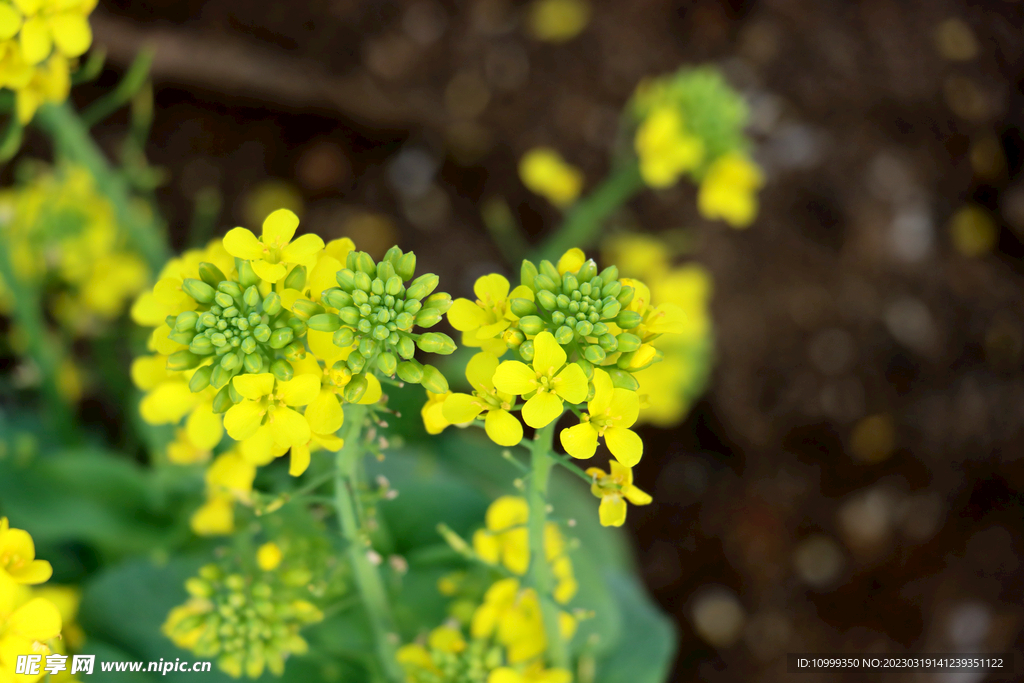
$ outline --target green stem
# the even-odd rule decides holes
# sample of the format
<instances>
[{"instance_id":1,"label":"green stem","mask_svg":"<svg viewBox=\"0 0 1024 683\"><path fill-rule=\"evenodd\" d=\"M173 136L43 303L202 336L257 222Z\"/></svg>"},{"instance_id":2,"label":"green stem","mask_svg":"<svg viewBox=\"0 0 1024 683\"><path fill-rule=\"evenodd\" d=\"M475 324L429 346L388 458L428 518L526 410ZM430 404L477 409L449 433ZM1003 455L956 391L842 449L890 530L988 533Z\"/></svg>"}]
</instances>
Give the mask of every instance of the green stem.
<instances>
[{"instance_id":1,"label":"green stem","mask_svg":"<svg viewBox=\"0 0 1024 683\"><path fill-rule=\"evenodd\" d=\"M342 534L363 605L373 631L379 663L386 678L393 683L403 683L405 676L398 663L395 644L397 633L387 593L380 574L367 555L367 534L360 522L355 497L358 491L357 472L359 459L362 455L362 430L367 412L366 406L356 404L346 404L346 423L343 434L344 446L336 455L335 502Z\"/></svg>"},{"instance_id":2,"label":"green stem","mask_svg":"<svg viewBox=\"0 0 1024 683\"><path fill-rule=\"evenodd\" d=\"M605 220L628 201L644 186L637 161L632 161L616 169L596 188L585 198L573 206L569 211L559 229L538 248L534 254L535 260L544 259L556 260L566 251L574 247L585 248L591 246L600 234Z\"/></svg>"},{"instance_id":3,"label":"green stem","mask_svg":"<svg viewBox=\"0 0 1024 683\"><path fill-rule=\"evenodd\" d=\"M547 491L550 472L554 461L551 456L553 438L557 419L537 431L531 447L531 458L532 474L528 495L529 509L528 530L530 554L530 580L537 592L548 642L548 649L553 667L568 669L569 664L566 643L562 640L559 624L558 609L552 597L554 587L552 574L547 561L544 542L546 521Z\"/></svg>"},{"instance_id":4,"label":"green stem","mask_svg":"<svg viewBox=\"0 0 1024 683\"><path fill-rule=\"evenodd\" d=\"M65 158L85 167L95 179L98 188L113 204L121 230L127 240L147 261L153 273L157 273L166 261L168 252L164 230L153 220L134 208L128 183L125 177L113 168L89 134L88 129L81 119L68 104L58 105L45 105L38 110L34 122L52 137L56 146Z\"/></svg>"}]
</instances>

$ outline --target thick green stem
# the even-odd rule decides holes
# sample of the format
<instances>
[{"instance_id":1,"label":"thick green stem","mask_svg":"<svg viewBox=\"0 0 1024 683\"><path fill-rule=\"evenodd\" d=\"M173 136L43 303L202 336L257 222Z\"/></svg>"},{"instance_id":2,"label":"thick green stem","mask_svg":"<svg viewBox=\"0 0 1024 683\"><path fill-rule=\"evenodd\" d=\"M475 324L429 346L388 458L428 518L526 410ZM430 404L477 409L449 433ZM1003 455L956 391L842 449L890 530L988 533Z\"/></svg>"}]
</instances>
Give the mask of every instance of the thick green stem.
<instances>
[{"instance_id":1,"label":"thick green stem","mask_svg":"<svg viewBox=\"0 0 1024 683\"><path fill-rule=\"evenodd\" d=\"M548 649L553 667L568 668L569 664L566 644L562 638L559 623L558 608L553 599L553 577L546 557L545 544L545 533L547 506L547 491L550 472L554 461L551 456L552 443L557 419L545 427L538 430L531 446L531 464L532 472L528 497L529 507L528 531L530 552L530 580L537 592L548 642Z\"/></svg>"},{"instance_id":2,"label":"thick green stem","mask_svg":"<svg viewBox=\"0 0 1024 683\"><path fill-rule=\"evenodd\" d=\"M345 409L346 424L343 432L344 446L337 454L335 480L335 501L340 527L361 599L373 632L380 667L386 679L392 683L403 683L405 676L398 663L396 653L397 632L388 597L382 577L368 555L367 533L361 523L355 498L359 489L357 478L359 459L362 455L362 429L368 408L358 404L346 404Z\"/></svg>"},{"instance_id":3,"label":"thick green stem","mask_svg":"<svg viewBox=\"0 0 1024 683\"><path fill-rule=\"evenodd\" d=\"M68 104L40 106L33 122L44 130L54 141L56 147L65 158L86 168L95 179L98 188L113 204L120 228L128 241L147 261L155 275L167 260L168 252L164 231L155 221L133 207L131 194L126 178L112 167L92 138L86 125Z\"/></svg>"},{"instance_id":4,"label":"thick green stem","mask_svg":"<svg viewBox=\"0 0 1024 683\"><path fill-rule=\"evenodd\" d=\"M571 208L559 229L538 248L534 255L535 259L545 259L556 260L566 251L574 247L585 248L591 246L600 234L606 219L623 205L644 187L637 162L631 161L614 170L605 180L586 197Z\"/></svg>"}]
</instances>

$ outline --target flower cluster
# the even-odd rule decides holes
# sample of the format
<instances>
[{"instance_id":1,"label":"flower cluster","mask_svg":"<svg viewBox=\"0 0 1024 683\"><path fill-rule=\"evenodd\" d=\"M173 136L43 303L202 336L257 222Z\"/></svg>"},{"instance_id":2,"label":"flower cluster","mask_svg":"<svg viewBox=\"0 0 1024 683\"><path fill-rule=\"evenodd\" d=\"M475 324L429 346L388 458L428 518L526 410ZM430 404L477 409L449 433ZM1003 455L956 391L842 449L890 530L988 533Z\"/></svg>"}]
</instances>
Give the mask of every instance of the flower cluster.
<instances>
[{"instance_id":1,"label":"flower cluster","mask_svg":"<svg viewBox=\"0 0 1024 683\"><path fill-rule=\"evenodd\" d=\"M761 172L746 154L747 143L742 132L749 112L741 97L729 87L718 72L709 68L701 68L643 81L637 89L632 102L632 114L637 124L634 143L642 178L651 188L665 188L675 184L685 174L699 185L698 208L702 215L712 220L721 219L737 228L747 227L757 215L756 191L764 184Z\"/></svg>"},{"instance_id":2,"label":"flower cluster","mask_svg":"<svg viewBox=\"0 0 1024 683\"><path fill-rule=\"evenodd\" d=\"M571 249L555 264L548 261L522 263L521 284L514 289L502 275L487 275L475 282L476 301L458 298L447 315L453 327L463 333L464 344L484 348L468 363L466 374L472 393L431 394L423 412L426 428L435 434L450 424L467 425L482 417L487 435L500 446L514 446L523 439L523 428L515 414L518 409L525 424L539 430L558 420L568 406L580 418L577 425L561 430L560 440L567 453L580 460L593 457L602 438L615 459L628 470L642 458L643 442L631 428L638 419L640 407L639 383L635 375L659 362L664 354L653 343L663 336L682 333L688 327L686 311L671 302L652 306L649 288L640 281L621 277L615 265L599 271L595 262L587 259L580 249ZM605 523L622 524L621 517L601 516ZM502 359L511 352L518 358Z\"/></svg>"},{"instance_id":3,"label":"flower cluster","mask_svg":"<svg viewBox=\"0 0 1024 683\"><path fill-rule=\"evenodd\" d=\"M344 443L335 435L344 422L344 403L374 404L383 397L379 376L395 377L439 393L448 392L447 381L435 367L415 360L415 350L446 354L455 349L449 336L436 332L417 333L416 326L428 328L439 322L452 303L449 295L435 291L439 278L430 273L414 279L416 257L395 247L378 263L344 238L325 245L317 235L295 236L299 219L283 208L266 217L260 237L240 227L201 250L190 251L167 264L154 288L138 298L131 312L138 323L155 328L148 343L153 354L136 359L133 369L134 382L147 393L140 406L142 417L152 424L184 424L167 450L168 460L182 464L208 462L227 434L237 444L218 457L207 473L207 502L192 519L194 531L206 534L230 533L235 502L250 503L255 469L290 452L290 474L298 477L308 468L313 450L337 451Z\"/></svg>"},{"instance_id":4,"label":"flower cluster","mask_svg":"<svg viewBox=\"0 0 1024 683\"><path fill-rule=\"evenodd\" d=\"M321 621L324 615L309 599L309 590L302 584L308 581L308 573L297 576L273 571L281 561L268 561L262 548L258 558L261 570L253 574L229 573L216 565L208 565L199 570L199 575L186 581L189 600L172 610L163 626L163 632L179 647L190 650L200 657L215 657L219 668L236 679L244 674L251 678L259 678L266 668L279 677L283 672L285 660L292 654L304 654L309 646L299 633L304 626Z\"/></svg>"},{"instance_id":5,"label":"flower cluster","mask_svg":"<svg viewBox=\"0 0 1024 683\"><path fill-rule=\"evenodd\" d=\"M126 302L144 287L150 275L145 262L128 248L109 201L97 191L94 178L83 167L65 167L56 172L39 170L25 185L0 193L0 247L6 251L18 285L44 291L48 308L55 319L76 336L92 334L124 310ZM11 286L0 278L0 313L9 313L13 305Z\"/></svg>"},{"instance_id":6,"label":"flower cluster","mask_svg":"<svg viewBox=\"0 0 1024 683\"><path fill-rule=\"evenodd\" d=\"M85 53L92 43L92 34L87 18L96 5L96 0L0 0L0 87L15 91L17 117L23 123L30 121L41 104L51 102L62 102L67 98L70 88L70 70L75 59Z\"/></svg>"},{"instance_id":7,"label":"flower cluster","mask_svg":"<svg viewBox=\"0 0 1024 683\"><path fill-rule=\"evenodd\" d=\"M35 547L31 535L24 530L11 528L6 517L0 519L0 681L15 681L16 656L30 654L49 655L58 645L63 623L61 612L52 600L39 595L40 590L29 587L47 582L53 572L49 563L35 558ZM43 673L34 676L22 675L17 680L38 681Z\"/></svg>"}]
</instances>

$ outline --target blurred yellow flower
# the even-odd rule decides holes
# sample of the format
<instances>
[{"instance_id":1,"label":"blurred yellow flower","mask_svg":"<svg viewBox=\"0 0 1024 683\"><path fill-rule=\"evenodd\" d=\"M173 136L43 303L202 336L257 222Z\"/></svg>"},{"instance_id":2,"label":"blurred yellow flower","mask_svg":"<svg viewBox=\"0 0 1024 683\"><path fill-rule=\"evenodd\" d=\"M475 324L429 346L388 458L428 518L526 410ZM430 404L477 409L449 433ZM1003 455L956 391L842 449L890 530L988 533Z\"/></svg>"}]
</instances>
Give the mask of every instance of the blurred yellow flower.
<instances>
[{"instance_id":1,"label":"blurred yellow flower","mask_svg":"<svg viewBox=\"0 0 1024 683\"><path fill-rule=\"evenodd\" d=\"M283 554L280 548L276 543L269 542L262 545L258 548L256 557L258 566L264 571L271 571L277 568L280 564L283 558Z\"/></svg>"},{"instance_id":2,"label":"blurred yellow flower","mask_svg":"<svg viewBox=\"0 0 1024 683\"><path fill-rule=\"evenodd\" d=\"M556 150L544 147L529 150L521 159L519 165L519 175L524 185L533 192L546 198L557 207L562 208L572 204L578 197L583 185L583 175L580 170L565 162Z\"/></svg>"},{"instance_id":3,"label":"blurred yellow flower","mask_svg":"<svg viewBox=\"0 0 1024 683\"><path fill-rule=\"evenodd\" d=\"M532 36L538 40L555 43L565 42L579 35L585 28L589 22L591 14L591 7L588 0L534 0L529 8L528 27Z\"/></svg>"},{"instance_id":4,"label":"blurred yellow flower","mask_svg":"<svg viewBox=\"0 0 1024 683\"><path fill-rule=\"evenodd\" d=\"M731 152L715 160L701 183L698 194L698 209L703 216L709 219L723 219L734 228L744 228L749 226L756 216L758 208L757 190L765 183L761 171L749 158L738 152Z\"/></svg>"},{"instance_id":5,"label":"blurred yellow flower","mask_svg":"<svg viewBox=\"0 0 1024 683\"><path fill-rule=\"evenodd\" d=\"M704 159L704 142L687 132L682 114L677 107L667 105L654 108L641 123L636 133L635 147L640 163L640 171L644 181L652 188L665 188L674 184L683 173L696 169Z\"/></svg>"},{"instance_id":6,"label":"blurred yellow flower","mask_svg":"<svg viewBox=\"0 0 1024 683\"><path fill-rule=\"evenodd\" d=\"M498 356L506 351L507 346L500 336L517 318L512 312L510 306L512 300L518 298L533 300L533 291L522 285L510 291L510 284L506 278L498 274L488 274L477 279L474 285L474 292L477 297L476 302L463 298L456 299L447 313L448 319L453 328L463 333L463 345L481 348Z\"/></svg>"},{"instance_id":7,"label":"blurred yellow flower","mask_svg":"<svg viewBox=\"0 0 1024 683\"><path fill-rule=\"evenodd\" d=\"M473 422L482 412L486 412L484 423L486 433L490 439L499 445L508 447L516 445L522 440L523 430L521 422L509 412L515 404L515 396L509 393L499 391L495 388L493 380L499 361L497 356L486 351L477 354L467 363L466 376L473 388L473 394L451 393L444 401L442 409L442 418L452 425Z\"/></svg>"},{"instance_id":8,"label":"blurred yellow flower","mask_svg":"<svg viewBox=\"0 0 1024 683\"><path fill-rule=\"evenodd\" d=\"M306 234L292 240L299 223L297 216L287 209L278 209L267 216L263 223L262 233L259 239L247 228L234 228L224 236L224 248L234 257L250 260L254 272L261 278L271 283L275 283L284 278L288 271L287 265L295 264L310 267L315 265L319 254L325 246L323 240L315 234Z\"/></svg>"}]
</instances>

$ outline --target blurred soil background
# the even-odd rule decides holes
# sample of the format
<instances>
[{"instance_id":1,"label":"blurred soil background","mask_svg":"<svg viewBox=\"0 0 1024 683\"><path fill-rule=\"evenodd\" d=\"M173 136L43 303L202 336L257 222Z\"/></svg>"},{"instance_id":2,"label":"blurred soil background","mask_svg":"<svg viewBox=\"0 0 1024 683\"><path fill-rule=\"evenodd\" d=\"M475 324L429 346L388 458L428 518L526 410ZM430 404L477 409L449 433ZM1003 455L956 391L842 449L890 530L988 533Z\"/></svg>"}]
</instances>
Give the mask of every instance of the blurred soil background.
<instances>
[{"instance_id":1,"label":"blurred soil background","mask_svg":"<svg viewBox=\"0 0 1024 683\"><path fill-rule=\"evenodd\" d=\"M148 155L168 176L158 193L176 249L201 242L233 225L257 226L268 205L302 204L303 227L329 239L347 234L362 248L379 254L394 241L418 254L423 270L442 273L453 296L469 295L476 276L508 267L481 220L481 201L502 195L534 243L559 223L555 209L520 185L516 160L533 145L551 145L585 172L590 187L604 177L622 106L640 79L688 64L717 63L751 102L751 131L768 178L760 219L745 232L699 219L691 186L641 196L616 223L667 236L688 230L691 255L713 273L717 364L707 394L675 429L644 428L647 455L636 471L639 485L654 494L655 505L631 510L628 522L648 588L681 628L675 681L786 681L785 652L999 652L1024 650L1024 570L1020 565L1024 519L1024 139L1023 134L1024 2L927 0L691 0L597 0L583 34L561 45L536 41L523 29L527 3L502 0L300 1L103 0L93 16L97 44L108 51L108 66L98 82L74 91L81 105L113 86L141 47L154 45L155 120ZM974 683L984 674L860 674L799 675L801 681L911 680ZM128 126L125 114L96 128L97 139L114 151Z\"/></svg>"}]
</instances>

